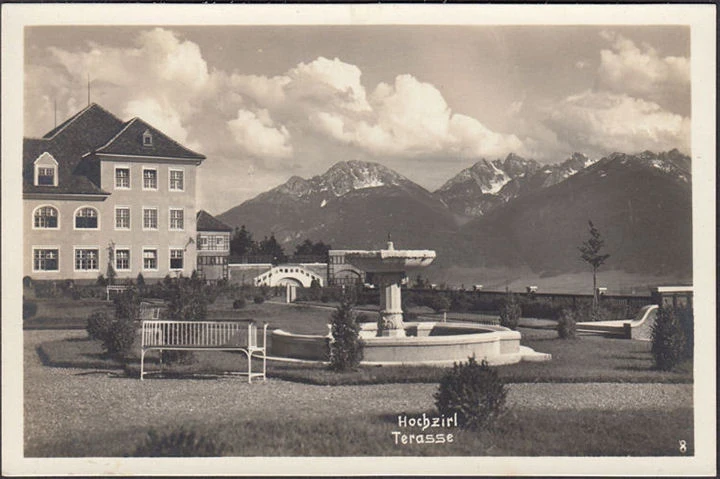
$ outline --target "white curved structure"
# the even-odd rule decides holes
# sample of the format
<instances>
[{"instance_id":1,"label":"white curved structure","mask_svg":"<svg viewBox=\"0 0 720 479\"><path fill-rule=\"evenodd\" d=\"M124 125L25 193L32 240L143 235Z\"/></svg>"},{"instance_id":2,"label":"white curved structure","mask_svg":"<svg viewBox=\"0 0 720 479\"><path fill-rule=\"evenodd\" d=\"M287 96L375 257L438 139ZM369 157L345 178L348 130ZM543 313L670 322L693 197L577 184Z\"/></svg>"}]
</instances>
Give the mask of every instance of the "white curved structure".
<instances>
[{"instance_id":1,"label":"white curved structure","mask_svg":"<svg viewBox=\"0 0 720 479\"><path fill-rule=\"evenodd\" d=\"M272 287L279 286L284 286L288 284L304 287L310 287L313 280L317 280L320 286L324 286L323 278L316 273L308 269L298 265L280 265L272 268L268 271L254 278L254 285L259 286L264 285Z\"/></svg>"}]
</instances>

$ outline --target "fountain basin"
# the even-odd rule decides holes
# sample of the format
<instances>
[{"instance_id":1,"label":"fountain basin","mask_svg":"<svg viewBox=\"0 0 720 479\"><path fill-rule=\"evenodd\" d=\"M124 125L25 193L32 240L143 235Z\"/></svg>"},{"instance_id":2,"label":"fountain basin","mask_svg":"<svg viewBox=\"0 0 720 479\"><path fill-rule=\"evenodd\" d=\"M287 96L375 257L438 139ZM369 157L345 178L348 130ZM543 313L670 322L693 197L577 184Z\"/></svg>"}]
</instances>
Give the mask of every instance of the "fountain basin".
<instances>
[{"instance_id":1,"label":"fountain basin","mask_svg":"<svg viewBox=\"0 0 720 479\"><path fill-rule=\"evenodd\" d=\"M369 365L451 365L455 362L462 362L474 355L478 361L484 359L490 364L495 365L516 363L524 360L531 361L542 361L550 359L550 355L538 353L529 348L520 345L521 333L499 326L481 325L453 322L409 322L404 324L407 331L417 331L417 335L402 337L376 336L377 324L363 323L360 335L364 343L362 364ZM330 337L319 335L299 335L276 329L272 334L272 342L269 354L277 359L328 361Z\"/></svg>"}]
</instances>

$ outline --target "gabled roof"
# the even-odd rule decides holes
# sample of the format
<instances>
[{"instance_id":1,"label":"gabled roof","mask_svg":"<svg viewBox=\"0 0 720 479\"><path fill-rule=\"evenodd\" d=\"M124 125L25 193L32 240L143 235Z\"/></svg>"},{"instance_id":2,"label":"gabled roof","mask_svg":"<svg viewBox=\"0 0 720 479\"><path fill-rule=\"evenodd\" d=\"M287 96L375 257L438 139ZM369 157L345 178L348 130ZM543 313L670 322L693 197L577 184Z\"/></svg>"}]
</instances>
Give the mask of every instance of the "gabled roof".
<instances>
[{"instance_id":1,"label":"gabled roof","mask_svg":"<svg viewBox=\"0 0 720 479\"><path fill-rule=\"evenodd\" d=\"M120 131L104 145L96 150L99 154L116 154L136 156L169 157L174 158L202 160L206 157L181 145L160 131L138 118L135 118L125 124L124 128ZM146 131L152 135L152 145L145 145L143 141L143 135Z\"/></svg>"},{"instance_id":2,"label":"gabled roof","mask_svg":"<svg viewBox=\"0 0 720 479\"><path fill-rule=\"evenodd\" d=\"M205 157L184 147L141 120L137 119L124 122L98 105L93 103L56 127L41 138L24 138L23 159L23 193L49 193L109 195L100 188L99 171L99 159L93 154L100 149L107 153L189 159L201 160ZM34 186L34 161L45 152L50 153L58 163L58 186ZM153 147L142 147L142 133L148 130L153 136ZM141 129L140 134L134 137L136 129Z\"/></svg>"},{"instance_id":3,"label":"gabled roof","mask_svg":"<svg viewBox=\"0 0 720 479\"><path fill-rule=\"evenodd\" d=\"M196 227L197 231L215 231L232 232L232 228L219 220L205 211L200 209L197 214L197 223Z\"/></svg>"}]
</instances>

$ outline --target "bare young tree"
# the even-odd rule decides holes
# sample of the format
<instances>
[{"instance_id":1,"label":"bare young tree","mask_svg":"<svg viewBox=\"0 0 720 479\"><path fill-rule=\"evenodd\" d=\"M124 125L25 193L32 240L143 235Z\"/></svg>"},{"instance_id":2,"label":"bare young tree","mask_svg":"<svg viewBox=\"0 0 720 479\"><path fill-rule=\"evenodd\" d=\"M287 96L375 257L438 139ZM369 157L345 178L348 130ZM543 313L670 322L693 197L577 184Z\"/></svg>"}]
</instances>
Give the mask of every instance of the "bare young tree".
<instances>
[{"instance_id":1,"label":"bare young tree","mask_svg":"<svg viewBox=\"0 0 720 479\"><path fill-rule=\"evenodd\" d=\"M599 254L605 243L600 233L590 220L588 222L590 236L588 240L583 242L578 248L581 253L581 259L591 266L593 273L593 309L596 309L598 305L598 299L597 282L596 278L598 268L611 256L608 254Z\"/></svg>"}]
</instances>

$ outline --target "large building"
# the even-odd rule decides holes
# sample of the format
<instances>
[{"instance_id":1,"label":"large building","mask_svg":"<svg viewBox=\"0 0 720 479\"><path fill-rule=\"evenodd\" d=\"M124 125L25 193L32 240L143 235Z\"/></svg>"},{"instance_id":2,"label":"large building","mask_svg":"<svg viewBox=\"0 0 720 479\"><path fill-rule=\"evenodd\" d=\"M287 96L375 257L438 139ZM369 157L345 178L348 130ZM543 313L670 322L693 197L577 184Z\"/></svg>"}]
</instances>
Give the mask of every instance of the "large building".
<instances>
[{"instance_id":1,"label":"large building","mask_svg":"<svg viewBox=\"0 0 720 479\"><path fill-rule=\"evenodd\" d=\"M23 189L24 275L37 279L95 279L101 274L106 274L111 263L118 278L134 278L140 273L146 278L159 278L169 274L189 275L196 267L197 257L196 234L196 171L205 157L181 145L139 118L123 121L96 104L92 104L40 138L25 138L23 157Z\"/></svg>"}]
</instances>

